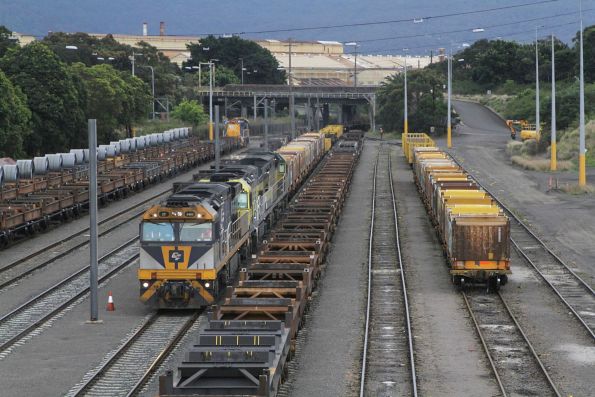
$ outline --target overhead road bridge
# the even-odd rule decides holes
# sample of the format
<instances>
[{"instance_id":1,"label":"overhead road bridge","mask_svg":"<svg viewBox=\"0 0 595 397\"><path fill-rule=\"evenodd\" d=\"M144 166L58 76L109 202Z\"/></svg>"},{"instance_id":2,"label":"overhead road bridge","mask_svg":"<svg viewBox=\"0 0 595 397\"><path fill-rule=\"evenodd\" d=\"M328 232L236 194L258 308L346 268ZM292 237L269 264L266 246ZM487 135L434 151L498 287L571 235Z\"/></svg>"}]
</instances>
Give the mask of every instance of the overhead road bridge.
<instances>
[{"instance_id":1,"label":"overhead road bridge","mask_svg":"<svg viewBox=\"0 0 595 397\"><path fill-rule=\"evenodd\" d=\"M248 117L249 111L254 119L263 112L265 99L272 103L274 108L280 108L289 107L290 97L294 100L296 111L304 111L309 128L321 128L329 123L331 105L337 108L337 122L344 124L349 124L353 122L356 106L367 106L371 129L375 130L376 102L376 87L322 86L301 86L275 85L228 85L221 88L213 89L213 103L223 104L226 117L237 116ZM209 89L202 87L198 92L202 100L207 104L209 95Z\"/></svg>"}]
</instances>

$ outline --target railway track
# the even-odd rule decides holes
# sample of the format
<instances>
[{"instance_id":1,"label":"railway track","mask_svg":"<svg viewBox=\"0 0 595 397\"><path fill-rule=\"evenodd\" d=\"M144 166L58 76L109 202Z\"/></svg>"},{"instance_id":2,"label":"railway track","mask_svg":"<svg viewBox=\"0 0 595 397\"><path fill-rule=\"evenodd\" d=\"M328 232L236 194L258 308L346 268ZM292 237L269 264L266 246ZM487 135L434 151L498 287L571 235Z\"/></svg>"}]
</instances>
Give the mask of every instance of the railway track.
<instances>
[{"instance_id":1,"label":"railway track","mask_svg":"<svg viewBox=\"0 0 595 397\"><path fill-rule=\"evenodd\" d=\"M45 267L88 245L89 241L88 236L89 228L85 228L69 236L64 239L48 245L36 251L10 263L0 268L0 290L7 288L36 271ZM121 211L99 222L98 226L107 226L97 235L103 237L116 230L125 224L132 221L138 220L145 210L138 211L137 208L144 205L169 193L170 189L154 195L131 207ZM65 249L53 254L54 255L48 258L48 253L58 247ZM47 258L40 261L35 260L41 258ZM113 221L117 221L113 224L108 224Z\"/></svg>"},{"instance_id":2,"label":"railway track","mask_svg":"<svg viewBox=\"0 0 595 397\"><path fill-rule=\"evenodd\" d=\"M368 260L368 283L366 317L360 388L360 396L385 395L407 395L418 396L410 313L402 258L401 257L397 210L392 177L390 152L381 145L374 171L372 214Z\"/></svg>"},{"instance_id":3,"label":"railway track","mask_svg":"<svg viewBox=\"0 0 595 397\"><path fill-rule=\"evenodd\" d=\"M39 330L74 304L89 292L89 264L44 291L0 318L0 360L6 356L12 347L25 341L35 332ZM137 236L100 258L98 268L100 285L121 270L134 263L138 256Z\"/></svg>"},{"instance_id":4,"label":"railway track","mask_svg":"<svg viewBox=\"0 0 595 397\"><path fill-rule=\"evenodd\" d=\"M487 294L482 291L461 292L484 349L497 382L503 396L561 396L549 375L544 365L500 293Z\"/></svg>"},{"instance_id":5,"label":"railway track","mask_svg":"<svg viewBox=\"0 0 595 397\"><path fill-rule=\"evenodd\" d=\"M86 396L131 396L137 394L159 366L171 353L182 338L198 320L201 315L201 311L189 311L169 313L157 311L150 316L144 323L131 334L129 338L98 367L84 377L83 381L66 395L71 397Z\"/></svg>"},{"instance_id":6,"label":"railway track","mask_svg":"<svg viewBox=\"0 0 595 397\"><path fill-rule=\"evenodd\" d=\"M595 292L592 287L571 269L566 262L553 252L544 241L539 238L520 218L488 189L480 184L499 204L505 210L511 221L511 242L513 247L525 260L527 265L536 272L561 301L572 313L589 335L595 340ZM475 180L479 182L477 178L470 174Z\"/></svg>"}]
</instances>

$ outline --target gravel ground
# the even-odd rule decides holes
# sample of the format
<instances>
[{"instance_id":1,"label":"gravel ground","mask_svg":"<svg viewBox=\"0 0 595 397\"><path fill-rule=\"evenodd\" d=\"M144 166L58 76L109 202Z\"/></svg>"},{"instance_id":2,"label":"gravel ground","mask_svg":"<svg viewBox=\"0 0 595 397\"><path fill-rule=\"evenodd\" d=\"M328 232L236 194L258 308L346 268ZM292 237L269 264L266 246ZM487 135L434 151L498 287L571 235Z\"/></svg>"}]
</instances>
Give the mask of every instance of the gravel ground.
<instances>
[{"instance_id":1,"label":"gravel ground","mask_svg":"<svg viewBox=\"0 0 595 397\"><path fill-rule=\"evenodd\" d=\"M356 395L359 388L359 374L364 312L364 296L366 277L365 272L367 260L367 240L370 218L370 208L373 168L376 157L377 143L366 142L350 188L349 194L334 236L332 249L328 257L325 273L322 278L308 316L306 326L301 332L306 332L306 337L301 336L295 365L295 370L291 371L289 385L285 387L293 397L332 396L345 396Z\"/></svg>"},{"instance_id":2,"label":"gravel ground","mask_svg":"<svg viewBox=\"0 0 595 397\"><path fill-rule=\"evenodd\" d=\"M565 308L560 305L558 297L544 290L541 278L522 264L524 260L514 251L511 256L512 263L517 265L514 269L514 273L509 282L502 290L502 294L520 323L543 362L550 375L563 395L585 396L592 395L592 380L595 375L595 347L590 337L586 332L581 330L575 317Z\"/></svg>"},{"instance_id":3,"label":"gravel ground","mask_svg":"<svg viewBox=\"0 0 595 397\"><path fill-rule=\"evenodd\" d=\"M22 345L14 347L10 353L0 361L0 388L2 397L43 396L57 396L66 394L71 387L82 379L86 372L96 367L107 354L118 347L131 331L136 328L152 310L138 302L138 288L130 288L137 285L136 272L138 264L134 263L111 279L99 292L99 316L103 323L99 324L85 324L89 317L89 299L83 299L75 306L43 329L40 335L35 336ZM116 311L112 312L105 312L108 291L113 291Z\"/></svg>"},{"instance_id":4,"label":"gravel ground","mask_svg":"<svg viewBox=\"0 0 595 397\"><path fill-rule=\"evenodd\" d=\"M484 353L460 296L452 285L440 244L413 182L413 175L402 154L402 149L397 147L393 162L393 176L399 215L403 255L405 263L405 271L413 317L413 332L415 340L416 365L420 395L433 396L469 396L473 395L490 396L499 395L499 391L495 382Z\"/></svg>"}]
</instances>

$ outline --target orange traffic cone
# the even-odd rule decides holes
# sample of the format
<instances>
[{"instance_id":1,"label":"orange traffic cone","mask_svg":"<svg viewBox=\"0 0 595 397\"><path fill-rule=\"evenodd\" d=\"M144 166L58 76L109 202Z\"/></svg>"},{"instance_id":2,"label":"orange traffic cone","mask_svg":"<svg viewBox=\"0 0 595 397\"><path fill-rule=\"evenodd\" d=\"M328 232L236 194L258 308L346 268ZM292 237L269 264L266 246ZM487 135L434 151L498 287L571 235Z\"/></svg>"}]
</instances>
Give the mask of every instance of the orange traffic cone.
<instances>
[{"instance_id":1,"label":"orange traffic cone","mask_svg":"<svg viewBox=\"0 0 595 397\"><path fill-rule=\"evenodd\" d=\"M112 293L110 290L108 297L108 301L106 309L108 311L115 311L115 307L113 299Z\"/></svg>"}]
</instances>

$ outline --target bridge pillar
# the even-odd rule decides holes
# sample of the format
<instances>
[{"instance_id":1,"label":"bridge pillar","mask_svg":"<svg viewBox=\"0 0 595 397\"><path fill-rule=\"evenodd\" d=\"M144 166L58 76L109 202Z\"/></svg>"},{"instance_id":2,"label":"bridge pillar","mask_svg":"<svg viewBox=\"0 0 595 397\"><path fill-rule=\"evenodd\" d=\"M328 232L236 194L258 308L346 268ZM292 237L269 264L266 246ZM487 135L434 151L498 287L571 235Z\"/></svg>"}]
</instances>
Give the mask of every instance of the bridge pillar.
<instances>
[{"instance_id":1,"label":"bridge pillar","mask_svg":"<svg viewBox=\"0 0 595 397\"><path fill-rule=\"evenodd\" d=\"M246 104L242 102L241 105L241 117L243 118L247 118L248 108Z\"/></svg>"},{"instance_id":2,"label":"bridge pillar","mask_svg":"<svg viewBox=\"0 0 595 397\"><path fill-rule=\"evenodd\" d=\"M322 123L323 127L327 125L328 125L330 116L329 104L328 103L324 103L322 107Z\"/></svg>"},{"instance_id":3,"label":"bridge pillar","mask_svg":"<svg viewBox=\"0 0 595 397\"><path fill-rule=\"evenodd\" d=\"M256 94L254 94L253 101L253 120L256 120L257 116L257 99Z\"/></svg>"},{"instance_id":4,"label":"bridge pillar","mask_svg":"<svg viewBox=\"0 0 595 397\"><path fill-rule=\"evenodd\" d=\"M347 105L343 104L342 106L341 104L341 109L340 116L341 124L345 125L349 125L352 123L353 119L353 106L351 105Z\"/></svg>"}]
</instances>

